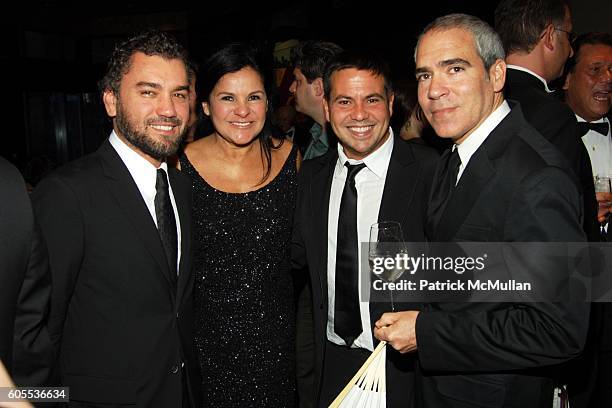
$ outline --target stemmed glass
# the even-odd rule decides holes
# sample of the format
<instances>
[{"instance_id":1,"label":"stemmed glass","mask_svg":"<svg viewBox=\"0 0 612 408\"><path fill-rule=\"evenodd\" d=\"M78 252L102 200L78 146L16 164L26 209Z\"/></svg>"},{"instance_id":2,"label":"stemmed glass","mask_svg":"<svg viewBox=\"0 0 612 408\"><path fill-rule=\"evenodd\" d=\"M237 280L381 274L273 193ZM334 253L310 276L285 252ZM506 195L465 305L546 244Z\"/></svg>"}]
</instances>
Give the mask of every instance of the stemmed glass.
<instances>
[{"instance_id":1,"label":"stemmed glass","mask_svg":"<svg viewBox=\"0 0 612 408\"><path fill-rule=\"evenodd\" d=\"M390 268L383 268L380 273L374 272L374 266L378 258L391 258L395 259L397 255L407 254L407 250L400 223L389 221L374 223L370 229L370 235L368 257L371 272L377 277L388 283L394 282L401 277L404 272L404 268L399 268L397 264ZM390 290L391 300L391 308L394 313L393 290Z\"/></svg>"},{"instance_id":2,"label":"stemmed glass","mask_svg":"<svg viewBox=\"0 0 612 408\"><path fill-rule=\"evenodd\" d=\"M595 193L612 193L612 185L611 178L609 177L596 176L594 179ZM608 213L605 221L599 224L603 230L608 222L610 217L610 213ZM608 206L612 206L612 202L599 202L599 207Z\"/></svg>"}]
</instances>

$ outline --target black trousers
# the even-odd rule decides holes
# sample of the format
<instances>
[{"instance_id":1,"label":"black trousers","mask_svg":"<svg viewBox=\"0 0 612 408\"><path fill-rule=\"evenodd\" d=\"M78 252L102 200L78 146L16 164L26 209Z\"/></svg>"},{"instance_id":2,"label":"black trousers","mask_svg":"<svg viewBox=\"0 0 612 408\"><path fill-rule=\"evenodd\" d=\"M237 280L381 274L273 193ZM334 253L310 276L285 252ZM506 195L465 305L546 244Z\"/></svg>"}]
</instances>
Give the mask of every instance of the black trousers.
<instances>
[{"instance_id":1,"label":"black trousers","mask_svg":"<svg viewBox=\"0 0 612 408\"><path fill-rule=\"evenodd\" d=\"M367 359L372 352L364 349L355 349L337 345L327 341L323 369L321 391L319 401L319 407L324 408L328 407L351 379Z\"/></svg>"}]
</instances>

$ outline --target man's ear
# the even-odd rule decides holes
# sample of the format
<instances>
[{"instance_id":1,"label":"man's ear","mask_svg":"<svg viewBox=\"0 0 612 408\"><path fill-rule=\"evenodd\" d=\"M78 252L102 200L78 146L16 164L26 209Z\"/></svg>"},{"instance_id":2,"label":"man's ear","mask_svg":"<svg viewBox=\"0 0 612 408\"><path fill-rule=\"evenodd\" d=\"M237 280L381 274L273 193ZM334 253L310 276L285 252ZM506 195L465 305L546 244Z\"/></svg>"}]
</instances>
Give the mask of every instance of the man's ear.
<instances>
[{"instance_id":1,"label":"man's ear","mask_svg":"<svg viewBox=\"0 0 612 408\"><path fill-rule=\"evenodd\" d=\"M489 69L489 80L493 83L494 92L501 92L504 87L506 75L506 62L502 59L498 59Z\"/></svg>"},{"instance_id":2,"label":"man's ear","mask_svg":"<svg viewBox=\"0 0 612 408\"><path fill-rule=\"evenodd\" d=\"M389 116L391 117L393 113L393 108L394 96L395 96L393 92L391 92L389 93L388 102Z\"/></svg>"},{"instance_id":3,"label":"man's ear","mask_svg":"<svg viewBox=\"0 0 612 408\"><path fill-rule=\"evenodd\" d=\"M113 118L116 117L117 113L117 99L114 92L110 90L105 90L103 93L103 102L105 106L106 111L109 117Z\"/></svg>"},{"instance_id":4,"label":"man's ear","mask_svg":"<svg viewBox=\"0 0 612 408\"><path fill-rule=\"evenodd\" d=\"M329 105L327 99L324 98L323 100L323 104L325 113L325 118L327 122L331 122L330 120Z\"/></svg>"},{"instance_id":5,"label":"man's ear","mask_svg":"<svg viewBox=\"0 0 612 408\"><path fill-rule=\"evenodd\" d=\"M545 48L550 51L554 50L555 46L555 28L553 24L549 24L544 30L543 34L542 35L542 40L541 40Z\"/></svg>"},{"instance_id":6,"label":"man's ear","mask_svg":"<svg viewBox=\"0 0 612 408\"><path fill-rule=\"evenodd\" d=\"M566 91L568 90L572 75L571 71L566 74L566 76L562 89Z\"/></svg>"},{"instance_id":7,"label":"man's ear","mask_svg":"<svg viewBox=\"0 0 612 408\"><path fill-rule=\"evenodd\" d=\"M324 95L324 89L323 82L322 78L316 78L312 83L311 85L313 89L314 93L317 97L323 97Z\"/></svg>"}]
</instances>

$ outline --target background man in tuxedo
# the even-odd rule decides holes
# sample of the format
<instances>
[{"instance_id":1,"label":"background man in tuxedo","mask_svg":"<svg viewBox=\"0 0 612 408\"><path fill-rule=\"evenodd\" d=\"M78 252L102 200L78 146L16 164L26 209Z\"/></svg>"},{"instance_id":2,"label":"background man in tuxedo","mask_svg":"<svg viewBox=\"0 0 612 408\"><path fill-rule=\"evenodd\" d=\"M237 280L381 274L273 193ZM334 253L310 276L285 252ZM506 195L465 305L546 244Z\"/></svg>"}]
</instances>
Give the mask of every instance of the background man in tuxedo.
<instances>
[{"instance_id":1,"label":"background man in tuxedo","mask_svg":"<svg viewBox=\"0 0 612 408\"><path fill-rule=\"evenodd\" d=\"M18 170L6 160L0 158L0 235L0 359L19 386L45 386L52 385L51 371L55 355L46 326L48 317L51 291L51 282L48 267L47 249L35 222L25 183Z\"/></svg>"},{"instance_id":2,"label":"background man in tuxedo","mask_svg":"<svg viewBox=\"0 0 612 408\"><path fill-rule=\"evenodd\" d=\"M567 74L564 85L565 100L575 114L582 134L582 141L587 149L592 166L594 176L603 176L612 177L612 144L609 113L612 100L612 35L605 33L588 33L578 37L573 44L575 54L568 61L566 67ZM587 344L584 356L573 370L575 375L569 385L569 393L572 400L572 407L576 408L605 406L609 399L608 387L612 380L612 306L608 303L593 304L591 320L590 340ZM612 194L599 191L596 195L599 203L599 221L603 223L611 210ZM608 229L604 227L601 231L603 241L607 240L609 236L609 224Z\"/></svg>"},{"instance_id":3,"label":"background man in tuxedo","mask_svg":"<svg viewBox=\"0 0 612 408\"><path fill-rule=\"evenodd\" d=\"M574 56L567 61L567 74L564 86L565 94L565 100L576 116L583 142L587 148L591 163L594 176L603 176L612 177L612 144L609 115L612 102L612 35L607 33L588 33L578 37L574 44ZM598 193L597 197L600 204L599 221L603 221L612 208L608 205L612 198L611 194Z\"/></svg>"},{"instance_id":4,"label":"background man in tuxedo","mask_svg":"<svg viewBox=\"0 0 612 408\"><path fill-rule=\"evenodd\" d=\"M504 51L498 36L488 24L472 16L456 14L441 17L427 26L419 38L415 55L419 102L427 118L439 136L452 139L455 145L444 154L436 170L428 211L428 235L432 241L547 242L574 242L585 240L580 224L581 204L578 188L571 181L570 170L552 145L527 124L518 105L511 107L502 94L505 77ZM552 403L552 380L536 369L568 359L579 353L584 342L588 317L587 304L572 305L552 303L449 303L427 304L424 310L384 314L376 324L375 336L403 352L417 351L419 363L417 378L418 407L550 407Z\"/></svg>"},{"instance_id":5,"label":"background man in tuxedo","mask_svg":"<svg viewBox=\"0 0 612 408\"><path fill-rule=\"evenodd\" d=\"M561 77L566 60L573 54L571 43L573 38L571 12L565 0L501 0L495 11L495 28L501 38L506 52L507 76L504 91L506 98L520 102L523 113L528 122L540 133L555 146L568 161L576 176L583 195L584 214L583 227L589 241L599 241L599 230L596 218L597 210L590 160L581 140L574 116L567 106L551 94L550 83Z\"/></svg>"},{"instance_id":6,"label":"background man in tuxedo","mask_svg":"<svg viewBox=\"0 0 612 408\"><path fill-rule=\"evenodd\" d=\"M191 186L188 178L166 164L165 159L176 152L185 133L189 118L189 80L186 51L172 38L165 34L150 31L130 38L115 48L100 86L106 111L113 121L113 131L97 152L67 165L42 181L34 192L33 203L49 248L53 287L50 329L52 339L59 348L59 365L62 385L70 387L71 406L116 406L131 405L151 407L199 406L197 399L199 383L192 342L191 216Z\"/></svg>"},{"instance_id":7,"label":"background man in tuxedo","mask_svg":"<svg viewBox=\"0 0 612 408\"><path fill-rule=\"evenodd\" d=\"M331 61L324 76L325 114L339 140L339 146L324 156L304 162L300 174L294 230L293 257L295 268L308 267L312 284L316 359L315 363L317 406L327 407L363 363L377 343L372 335L372 323L391 306L387 303L370 304L359 300L360 242L368 242L371 225L379 221L397 221L402 225L406 241L424 242L424 224L426 199L437 154L425 146L407 143L393 135L389 125L393 99L388 69L382 61L349 54L340 54ZM387 399L389 407L410 406L413 395L413 361L396 353L389 353L387 367Z\"/></svg>"}]
</instances>

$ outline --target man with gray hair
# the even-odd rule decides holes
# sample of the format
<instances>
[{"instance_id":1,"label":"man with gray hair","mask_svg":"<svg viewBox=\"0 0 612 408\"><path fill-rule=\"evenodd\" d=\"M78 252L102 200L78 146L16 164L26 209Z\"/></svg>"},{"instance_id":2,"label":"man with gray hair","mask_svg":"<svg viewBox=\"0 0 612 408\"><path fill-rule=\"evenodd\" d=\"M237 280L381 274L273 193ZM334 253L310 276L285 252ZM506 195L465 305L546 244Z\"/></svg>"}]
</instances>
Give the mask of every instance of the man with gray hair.
<instances>
[{"instance_id":1,"label":"man with gray hair","mask_svg":"<svg viewBox=\"0 0 612 408\"><path fill-rule=\"evenodd\" d=\"M452 14L437 19L425 28L418 41L415 55L419 102L425 115L439 136L453 140L454 146L444 153L436 170L428 207L427 222L428 238L435 242L579 242L585 240L581 225L582 206L578 189L571 179L571 171L554 147L525 121L519 105L504 100L503 90L506 73L503 48L497 34L489 25L475 17L461 14ZM567 360L579 353L585 341L588 316L588 305L545 302L535 303L458 303L449 297L448 302L425 305L421 311L386 313L376 323L375 336L401 352L417 352L419 361L417 376L417 407L552 407L552 380L540 368Z\"/></svg>"}]
</instances>

